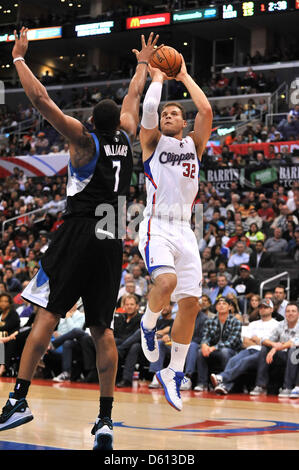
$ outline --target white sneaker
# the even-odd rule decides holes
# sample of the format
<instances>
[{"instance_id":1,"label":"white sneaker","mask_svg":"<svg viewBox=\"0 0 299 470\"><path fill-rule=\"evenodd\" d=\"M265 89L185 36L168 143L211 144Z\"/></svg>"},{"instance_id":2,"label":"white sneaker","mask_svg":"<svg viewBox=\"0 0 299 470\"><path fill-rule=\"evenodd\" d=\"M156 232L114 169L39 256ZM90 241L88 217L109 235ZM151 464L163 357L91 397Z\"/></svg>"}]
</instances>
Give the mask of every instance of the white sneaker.
<instances>
[{"instance_id":1,"label":"white sneaker","mask_svg":"<svg viewBox=\"0 0 299 470\"><path fill-rule=\"evenodd\" d=\"M293 398L294 399L299 398L299 386L295 386L292 390L289 396L289 398Z\"/></svg>"},{"instance_id":2,"label":"white sneaker","mask_svg":"<svg viewBox=\"0 0 299 470\"><path fill-rule=\"evenodd\" d=\"M255 396L264 395L266 394L266 389L263 387L259 386L255 386L255 387L250 393L251 396Z\"/></svg>"},{"instance_id":3,"label":"white sneaker","mask_svg":"<svg viewBox=\"0 0 299 470\"><path fill-rule=\"evenodd\" d=\"M194 387L194 391L205 392L203 391L208 391L208 386L202 384L198 384Z\"/></svg>"},{"instance_id":4,"label":"white sneaker","mask_svg":"<svg viewBox=\"0 0 299 470\"><path fill-rule=\"evenodd\" d=\"M151 383L150 383L148 387L151 389L156 389L161 388L161 386L157 379L156 375L154 375L154 376Z\"/></svg>"},{"instance_id":5,"label":"white sneaker","mask_svg":"<svg viewBox=\"0 0 299 470\"><path fill-rule=\"evenodd\" d=\"M55 382L59 382L70 381L70 375L69 373L64 371L64 372L61 373L57 376L53 378L54 383Z\"/></svg>"},{"instance_id":6,"label":"white sneaker","mask_svg":"<svg viewBox=\"0 0 299 470\"><path fill-rule=\"evenodd\" d=\"M192 390L192 382L190 378L185 376L181 384L180 389L181 391L185 391Z\"/></svg>"},{"instance_id":7,"label":"white sneaker","mask_svg":"<svg viewBox=\"0 0 299 470\"><path fill-rule=\"evenodd\" d=\"M210 377L212 384L214 388L221 384L222 384L223 380L221 375L211 374Z\"/></svg>"},{"instance_id":8,"label":"white sneaker","mask_svg":"<svg viewBox=\"0 0 299 470\"><path fill-rule=\"evenodd\" d=\"M167 368L160 371L156 374L158 380L164 389L166 399L171 406L180 412L182 409L182 402L180 394L180 389L181 383L184 377L184 372L176 372L169 368Z\"/></svg>"},{"instance_id":9,"label":"white sneaker","mask_svg":"<svg viewBox=\"0 0 299 470\"><path fill-rule=\"evenodd\" d=\"M291 392L291 390L290 389L286 389L285 387L285 389L281 388L279 391L278 397L284 398L288 398Z\"/></svg>"},{"instance_id":10,"label":"white sneaker","mask_svg":"<svg viewBox=\"0 0 299 470\"><path fill-rule=\"evenodd\" d=\"M148 361L152 363L157 362L159 358L159 351L158 342L156 334L156 328L149 330L143 327L143 323L141 319L140 329L141 333L141 343L143 352Z\"/></svg>"}]
</instances>

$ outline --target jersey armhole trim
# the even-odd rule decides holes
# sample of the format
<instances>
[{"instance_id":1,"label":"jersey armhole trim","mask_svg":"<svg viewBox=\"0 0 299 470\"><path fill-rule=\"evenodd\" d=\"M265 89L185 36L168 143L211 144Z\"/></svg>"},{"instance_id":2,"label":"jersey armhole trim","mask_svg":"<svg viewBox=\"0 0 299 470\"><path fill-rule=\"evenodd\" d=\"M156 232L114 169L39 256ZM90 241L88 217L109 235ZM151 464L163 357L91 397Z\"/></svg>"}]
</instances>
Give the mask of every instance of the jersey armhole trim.
<instances>
[{"instance_id":1,"label":"jersey armhole trim","mask_svg":"<svg viewBox=\"0 0 299 470\"><path fill-rule=\"evenodd\" d=\"M131 150L132 152L132 144L130 139L127 133L122 129L120 129L120 132L124 134L128 142L129 146L129 147Z\"/></svg>"}]
</instances>

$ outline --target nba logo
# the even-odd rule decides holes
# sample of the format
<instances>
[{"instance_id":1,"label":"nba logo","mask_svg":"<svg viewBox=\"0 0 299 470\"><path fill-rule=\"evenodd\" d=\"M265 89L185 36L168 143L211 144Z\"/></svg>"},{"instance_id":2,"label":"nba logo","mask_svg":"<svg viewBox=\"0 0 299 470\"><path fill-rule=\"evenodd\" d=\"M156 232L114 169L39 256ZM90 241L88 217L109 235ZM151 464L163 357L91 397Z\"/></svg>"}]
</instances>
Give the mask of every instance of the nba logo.
<instances>
[{"instance_id":1,"label":"nba logo","mask_svg":"<svg viewBox=\"0 0 299 470\"><path fill-rule=\"evenodd\" d=\"M153 257L151 257L150 262L152 265L154 262Z\"/></svg>"}]
</instances>

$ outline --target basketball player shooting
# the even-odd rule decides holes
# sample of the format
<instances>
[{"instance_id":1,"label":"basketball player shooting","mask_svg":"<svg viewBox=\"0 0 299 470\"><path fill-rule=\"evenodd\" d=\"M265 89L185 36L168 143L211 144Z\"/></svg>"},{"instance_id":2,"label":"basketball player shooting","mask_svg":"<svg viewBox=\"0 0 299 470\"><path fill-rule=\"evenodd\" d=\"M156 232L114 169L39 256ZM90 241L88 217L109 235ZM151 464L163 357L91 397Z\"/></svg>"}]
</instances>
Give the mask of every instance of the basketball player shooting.
<instances>
[{"instance_id":1,"label":"basketball player shooting","mask_svg":"<svg viewBox=\"0 0 299 470\"><path fill-rule=\"evenodd\" d=\"M201 261L196 238L190 224L193 203L198 191L200 163L203 151L210 136L212 123L212 109L204 93L187 72L185 63L182 56L182 67L175 79L182 82L189 92L197 111L194 123L194 130L183 138L183 132L187 125L184 108L178 103L170 102L163 106L160 118L160 132L158 112L164 80L170 79L165 73L156 68L149 67L152 80L144 99L140 135L147 193L147 203L144 213L144 219L140 225L139 238L139 249L143 257L154 284L150 292L147 307L141 322L142 351L150 362L155 362L160 358L156 333L156 323L164 307L169 304L170 299L177 302L179 308L174 321L171 336L172 341L170 365L156 374L158 380L163 387L167 401L178 411L182 411L182 402L180 394L180 386L184 376L184 364L194 330L195 320L199 310L199 301L202 291L201 286L202 276Z\"/></svg>"},{"instance_id":2,"label":"basketball player shooting","mask_svg":"<svg viewBox=\"0 0 299 470\"><path fill-rule=\"evenodd\" d=\"M2 411L0 418L0 431L16 427L33 419L26 398L37 364L49 345L52 334L59 321L74 305L80 296L83 300L86 327L89 327L96 347L97 365L100 387L100 411L93 428L95 450L113 449L113 425L111 419L118 356L111 325L120 283L122 267L122 240L117 238L117 225L114 233L101 231L101 238L95 235L98 221L96 210L100 204L109 205L115 210L115 226L118 219L118 195L128 195L133 165L131 144L135 138L139 121L139 107L147 76L147 66L155 49L158 38L151 33L146 44L143 34L141 38L142 51L132 50L138 59L136 70L120 109L113 100L102 100L94 107L92 117L95 132L90 133L80 121L63 113L50 98L45 88L26 65L24 57L28 49L27 29L23 27L19 36L15 33L15 43L12 53L17 72L24 90L34 106L55 129L68 140L70 149L70 159L68 167L67 206L64 222L55 233L50 245L40 262L40 269L22 293L23 298L39 307L33 326L24 348L14 389Z\"/></svg>"}]
</instances>

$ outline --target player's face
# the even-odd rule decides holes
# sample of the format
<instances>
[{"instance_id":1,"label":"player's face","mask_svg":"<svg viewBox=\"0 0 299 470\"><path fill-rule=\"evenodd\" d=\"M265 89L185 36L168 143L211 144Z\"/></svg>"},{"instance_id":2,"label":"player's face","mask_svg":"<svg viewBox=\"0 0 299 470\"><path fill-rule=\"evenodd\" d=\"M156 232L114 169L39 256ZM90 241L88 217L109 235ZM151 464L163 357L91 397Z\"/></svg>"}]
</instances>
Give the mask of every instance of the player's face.
<instances>
[{"instance_id":1,"label":"player's face","mask_svg":"<svg viewBox=\"0 0 299 470\"><path fill-rule=\"evenodd\" d=\"M186 127L186 122L183 118L181 110L175 106L168 106L161 112L160 124L162 133L167 136L175 136L181 133L184 127Z\"/></svg>"}]
</instances>

